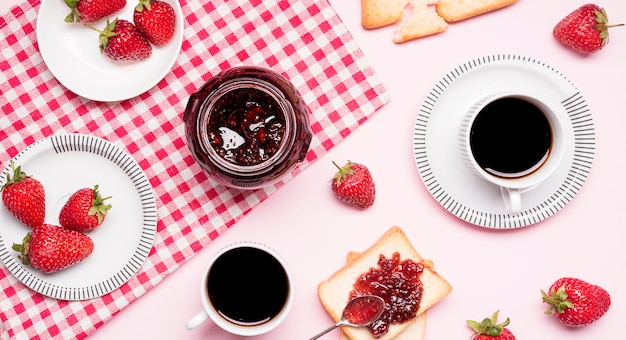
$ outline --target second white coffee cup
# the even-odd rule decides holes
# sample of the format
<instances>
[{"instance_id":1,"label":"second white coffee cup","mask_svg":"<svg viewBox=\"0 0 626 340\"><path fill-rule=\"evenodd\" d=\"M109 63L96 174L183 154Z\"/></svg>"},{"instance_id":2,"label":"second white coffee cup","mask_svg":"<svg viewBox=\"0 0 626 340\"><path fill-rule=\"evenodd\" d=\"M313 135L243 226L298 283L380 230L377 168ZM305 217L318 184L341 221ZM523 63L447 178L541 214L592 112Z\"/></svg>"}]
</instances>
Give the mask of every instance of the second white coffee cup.
<instances>
[{"instance_id":1,"label":"second white coffee cup","mask_svg":"<svg viewBox=\"0 0 626 340\"><path fill-rule=\"evenodd\" d=\"M257 242L238 242L225 247L216 253L205 268L200 285L200 295L204 308L187 322L186 327L191 330L209 318L222 329L231 333L243 336L254 336L268 332L278 326L286 317L291 307L293 298L293 286L291 274L284 260L271 248Z\"/></svg>"},{"instance_id":2,"label":"second white coffee cup","mask_svg":"<svg viewBox=\"0 0 626 340\"><path fill-rule=\"evenodd\" d=\"M550 177L558 167L563 158L566 143L562 118L560 113L552 108L558 103L551 103L537 94L514 92L502 92L486 95L472 103L466 113L460 127L460 148L466 165L480 178L500 187L504 203L510 215L520 214L522 207L522 193L535 188Z\"/></svg>"}]
</instances>

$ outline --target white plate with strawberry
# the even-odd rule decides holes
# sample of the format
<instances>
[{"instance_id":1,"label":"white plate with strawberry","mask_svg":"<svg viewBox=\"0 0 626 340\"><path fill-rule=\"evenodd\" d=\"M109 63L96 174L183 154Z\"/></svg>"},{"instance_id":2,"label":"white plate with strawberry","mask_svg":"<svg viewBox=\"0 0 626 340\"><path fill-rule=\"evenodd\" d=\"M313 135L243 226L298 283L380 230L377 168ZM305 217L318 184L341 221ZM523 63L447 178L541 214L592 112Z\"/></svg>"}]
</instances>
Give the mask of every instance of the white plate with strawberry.
<instances>
[{"instance_id":1,"label":"white plate with strawberry","mask_svg":"<svg viewBox=\"0 0 626 340\"><path fill-rule=\"evenodd\" d=\"M138 163L124 150L105 140L94 136L79 134L68 134L48 137L31 145L18 154L12 161L15 168L20 166L22 171L40 183L45 192L45 216L27 220L38 222L28 223L14 213L5 200L5 193L11 189L5 186L14 173L11 164L6 164L0 177L0 185L3 189L3 203L0 209L0 258L12 274L26 286L44 295L63 300L82 300L94 298L108 293L118 288L135 275L145 261L152 247L156 233L157 213L156 198L148 179ZM43 223L56 226L56 230L71 230L64 223L61 212L73 195L85 188L94 188L95 184L110 208L99 226L79 231L90 238L93 244L93 251L78 262L60 269L40 261L37 265L45 267L38 269L32 258L30 266L22 262L23 255L13 248L13 244L21 244L26 234L35 230L25 223L37 225ZM53 237L70 237L64 234Z\"/></svg>"},{"instance_id":2,"label":"white plate with strawberry","mask_svg":"<svg viewBox=\"0 0 626 340\"><path fill-rule=\"evenodd\" d=\"M433 86L427 95L416 118L414 129L414 157L422 180L433 197L445 208L460 219L479 226L498 229L519 228L537 223L557 213L578 193L589 172L595 151L595 133L593 119L583 96L570 80L550 65L532 58L509 54L485 56L468 61L452 70ZM491 185L474 175L464 164L458 141L461 122L470 105L486 94L506 91L541 95L565 122L566 146L562 162L548 180L536 187L522 193L522 211L516 215L509 214L502 199L499 187Z\"/></svg>"},{"instance_id":3,"label":"white plate with strawberry","mask_svg":"<svg viewBox=\"0 0 626 340\"><path fill-rule=\"evenodd\" d=\"M105 30L108 21L112 22L116 19L134 23L134 12L139 0L100 0L86 3L97 3L101 1L107 6L115 2L117 7L103 9L104 13L112 13L104 17L89 12L98 12L99 8L81 8L81 0L74 0L84 13L70 15L72 11L65 1L53 0L42 0L38 13L36 29L38 43L44 62L56 79L71 91L87 99L105 102L122 101L144 93L156 85L170 71L180 52L183 39L184 19L181 7L177 0L159 0L169 6L174 15L174 21L150 27L156 31L166 31L165 26L173 26L173 33L166 43L153 43L148 41L149 32L143 33L135 32L135 41L141 41L143 47L133 46L120 46L119 42L112 42L110 46L101 52L99 31ZM108 54L110 49L115 49L113 54L130 60L115 60ZM143 11L146 16L148 11Z\"/></svg>"}]
</instances>

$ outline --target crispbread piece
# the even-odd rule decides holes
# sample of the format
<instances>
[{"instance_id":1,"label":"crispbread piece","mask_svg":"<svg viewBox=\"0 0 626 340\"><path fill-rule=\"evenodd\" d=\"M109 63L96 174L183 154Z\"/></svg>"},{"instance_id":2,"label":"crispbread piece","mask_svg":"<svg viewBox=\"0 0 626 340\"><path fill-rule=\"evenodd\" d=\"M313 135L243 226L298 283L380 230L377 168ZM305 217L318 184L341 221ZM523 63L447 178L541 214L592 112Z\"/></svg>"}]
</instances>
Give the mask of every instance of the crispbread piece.
<instances>
[{"instance_id":1,"label":"crispbread piece","mask_svg":"<svg viewBox=\"0 0 626 340\"><path fill-rule=\"evenodd\" d=\"M394 226L378 239L371 247L366 250L351 263L346 265L333 274L328 280L321 282L318 286L318 296L322 305L335 322L339 321L342 313L354 284L359 276L377 265L380 254L390 259L394 253L399 252L401 260L408 259L418 262L422 261L422 258L413 247L401 228ZM423 290L417 315L421 315L426 310L441 300L451 292L452 288L447 281L428 266L424 266L424 271L420 274ZM359 328L344 327L343 331L349 339L354 340L374 339L367 329L363 327ZM388 333L377 339L388 340L395 338L409 326L410 322L405 322L400 324L391 324Z\"/></svg>"},{"instance_id":2,"label":"crispbread piece","mask_svg":"<svg viewBox=\"0 0 626 340\"><path fill-rule=\"evenodd\" d=\"M412 7L411 12L402 19L396 29L392 38L392 42L399 43L418 38L443 32L448 28L448 23L441 17L437 13L434 8L428 6L432 3L427 0L412 0L411 3Z\"/></svg>"},{"instance_id":3,"label":"crispbread piece","mask_svg":"<svg viewBox=\"0 0 626 340\"><path fill-rule=\"evenodd\" d=\"M366 29L372 29L385 26L399 22L403 16L405 8L410 0L361 0L362 12L362 27Z\"/></svg>"},{"instance_id":4,"label":"crispbread piece","mask_svg":"<svg viewBox=\"0 0 626 340\"><path fill-rule=\"evenodd\" d=\"M423 340L425 335L427 311L426 311L421 314L417 316L412 320L408 321L409 324L404 331L394 338L394 340ZM360 253L352 251L348 253L347 259L347 263L350 263L356 259L360 254ZM342 331L339 340L348 340L348 338ZM432 267L432 261L428 260L424 260L425 264Z\"/></svg>"},{"instance_id":5,"label":"crispbread piece","mask_svg":"<svg viewBox=\"0 0 626 340\"><path fill-rule=\"evenodd\" d=\"M437 3L436 7L438 14L448 22L454 22L459 21L507 6L508 6L518 1L516 0L441 0Z\"/></svg>"}]
</instances>

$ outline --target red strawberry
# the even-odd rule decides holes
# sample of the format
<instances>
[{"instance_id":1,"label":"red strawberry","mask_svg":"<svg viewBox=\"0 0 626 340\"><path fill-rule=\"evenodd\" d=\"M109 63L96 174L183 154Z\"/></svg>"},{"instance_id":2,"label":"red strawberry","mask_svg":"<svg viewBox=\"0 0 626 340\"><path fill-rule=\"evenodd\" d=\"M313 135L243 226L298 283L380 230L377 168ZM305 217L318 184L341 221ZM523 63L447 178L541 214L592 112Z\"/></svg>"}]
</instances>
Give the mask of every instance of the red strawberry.
<instances>
[{"instance_id":1,"label":"red strawberry","mask_svg":"<svg viewBox=\"0 0 626 340\"><path fill-rule=\"evenodd\" d=\"M99 42L101 52L113 60L126 61L140 61L149 58L152 52L152 48L150 44L131 22L121 19L116 18L112 23L107 20L107 24L103 32L91 26L88 27L100 32Z\"/></svg>"},{"instance_id":2,"label":"red strawberry","mask_svg":"<svg viewBox=\"0 0 626 340\"><path fill-rule=\"evenodd\" d=\"M79 232L48 224L43 224L36 227L24 237L22 244L13 244L13 249L21 254L20 257L23 263L46 273L52 273L68 267L81 261L87 257L92 253L94 246L92 239L88 236Z\"/></svg>"},{"instance_id":3,"label":"red strawberry","mask_svg":"<svg viewBox=\"0 0 626 340\"><path fill-rule=\"evenodd\" d=\"M34 227L43 224L45 216L45 191L43 185L37 180L29 176L25 173L21 171L21 165L16 168L11 160L11 167L13 171L13 179L8 173L6 182L0 189L2 192L2 199L4 204L11 213L21 222L30 227Z\"/></svg>"},{"instance_id":4,"label":"red strawberry","mask_svg":"<svg viewBox=\"0 0 626 340\"><path fill-rule=\"evenodd\" d=\"M603 48L608 42L608 28L620 26L624 24L608 25L608 18L604 9L594 4L586 4L575 10L558 23L553 30L553 34L557 41L566 46L576 51L584 53L593 53Z\"/></svg>"},{"instance_id":5,"label":"red strawberry","mask_svg":"<svg viewBox=\"0 0 626 340\"><path fill-rule=\"evenodd\" d=\"M106 215L112 206L109 204L105 204L105 200L112 198L109 196L103 198L98 189L98 185L95 185L94 188L84 188L79 190L72 194L62 208L59 215L59 223L66 228L78 231L90 231L101 225L104 220Z\"/></svg>"},{"instance_id":6,"label":"red strawberry","mask_svg":"<svg viewBox=\"0 0 626 340\"><path fill-rule=\"evenodd\" d=\"M510 319L508 318L503 322L498 324L497 319L499 311L495 311L490 318L486 318L479 322L471 320L467 320L467 325L471 327L475 331L474 335L469 340L515 340L516 338L508 328L505 327L510 324Z\"/></svg>"},{"instance_id":7,"label":"red strawberry","mask_svg":"<svg viewBox=\"0 0 626 340\"><path fill-rule=\"evenodd\" d=\"M133 15L133 21L138 30L145 36L147 40L156 46L162 46L166 44L172 39L175 29L176 16L172 7L169 3L156 0L139 0L138 4L135 8Z\"/></svg>"},{"instance_id":8,"label":"red strawberry","mask_svg":"<svg viewBox=\"0 0 626 340\"><path fill-rule=\"evenodd\" d=\"M547 303L551 306L544 313L551 314L555 313L558 318L564 325L569 326L576 327L588 325L597 320L607 312L611 303L610 295L607 291L600 287L576 278L567 277L559 279L552 284L549 290L549 295L542 291L543 302Z\"/></svg>"},{"instance_id":9,"label":"red strawberry","mask_svg":"<svg viewBox=\"0 0 626 340\"><path fill-rule=\"evenodd\" d=\"M367 167L361 164L349 162L341 168L334 161L333 164L339 169L332 181L331 186L332 190L340 200L344 202L359 208L366 208L372 205L375 199L375 184Z\"/></svg>"},{"instance_id":10,"label":"red strawberry","mask_svg":"<svg viewBox=\"0 0 626 340\"><path fill-rule=\"evenodd\" d=\"M76 22L81 22L85 23L94 22L111 15L119 11L124 8L126 4L126 0L65 0L65 2L72 11L66 16L65 21L69 23Z\"/></svg>"}]
</instances>

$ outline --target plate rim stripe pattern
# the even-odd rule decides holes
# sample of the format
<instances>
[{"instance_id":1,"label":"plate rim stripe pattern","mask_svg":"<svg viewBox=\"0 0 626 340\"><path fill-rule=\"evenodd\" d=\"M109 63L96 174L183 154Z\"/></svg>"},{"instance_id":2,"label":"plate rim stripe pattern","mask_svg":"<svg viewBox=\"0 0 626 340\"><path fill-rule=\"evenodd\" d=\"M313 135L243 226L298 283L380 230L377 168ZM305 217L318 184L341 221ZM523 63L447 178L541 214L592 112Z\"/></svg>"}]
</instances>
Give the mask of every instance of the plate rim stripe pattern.
<instances>
[{"instance_id":1,"label":"plate rim stripe pattern","mask_svg":"<svg viewBox=\"0 0 626 340\"><path fill-rule=\"evenodd\" d=\"M16 162L32 149L41 145L49 145L55 153L76 152L86 152L96 154L103 157L117 165L131 180L140 197L142 212L141 234L136 249L120 270L104 281L81 287L65 287L47 282L33 275L18 263L1 234L0 235L0 258L15 278L31 289L46 296L63 300L85 300L99 297L115 290L124 284L137 273L145 262L153 246L156 233L158 217L156 198L154 191L144 171L133 157L124 150L105 139L92 135L77 133L51 135L28 146L11 159ZM5 182L9 167L5 167L0 177L0 181Z\"/></svg>"}]
</instances>

